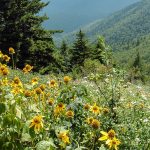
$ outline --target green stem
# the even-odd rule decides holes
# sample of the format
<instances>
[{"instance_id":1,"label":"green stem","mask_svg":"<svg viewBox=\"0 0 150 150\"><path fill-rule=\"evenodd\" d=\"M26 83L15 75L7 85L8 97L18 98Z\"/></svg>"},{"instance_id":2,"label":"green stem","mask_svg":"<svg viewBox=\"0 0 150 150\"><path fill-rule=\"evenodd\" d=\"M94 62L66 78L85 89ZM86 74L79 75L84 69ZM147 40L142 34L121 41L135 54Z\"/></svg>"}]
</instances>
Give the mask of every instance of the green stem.
<instances>
[{"instance_id":1,"label":"green stem","mask_svg":"<svg viewBox=\"0 0 150 150\"><path fill-rule=\"evenodd\" d=\"M12 65L13 71L15 69L14 62L14 58L12 53L12 63L13 67Z\"/></svg>"}]
</instances>

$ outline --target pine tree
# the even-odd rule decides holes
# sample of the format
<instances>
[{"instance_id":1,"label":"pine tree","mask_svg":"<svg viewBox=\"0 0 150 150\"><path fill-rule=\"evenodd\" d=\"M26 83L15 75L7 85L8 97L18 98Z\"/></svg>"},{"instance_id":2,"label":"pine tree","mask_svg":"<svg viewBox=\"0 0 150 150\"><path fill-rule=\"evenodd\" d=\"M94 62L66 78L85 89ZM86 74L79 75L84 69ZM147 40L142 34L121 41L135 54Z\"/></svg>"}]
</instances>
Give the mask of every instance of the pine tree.
<instances>
[{"instance_id":1,"label":"pine tree","mask_svg":"<svg viewBox=\"0 0 150 150\"><path fill-rule=\"evenodd\" d=\"M133 63L133 67L139 69L141 69L142 65L141 67L141 60L139 51L138 50L135 58L135 59Z\"/></svg>"},{"instance_id":2,"label":"pine tree","mask_svg":"<svg viewBox=\"0 0 150 150\"><path fill-rule=\"evenodd\" d=\"M43 55L48 54L52 57L52 52L54 48L54 46L51 35L51 31L46 31L48 30L43 29L42 24L46 19L48 19L45 15L43 16L39 16L39 13L41 9L42 9L49 4L44 2L40 0L1 0L0 11L0 48L6 53L9 47L13 47L15 49L16 53L17 67L18 67L22 68L26 62L29 62L35 64L36 60L36 59L42 59L41 55L42 56L43 51L48 51L43 53ZM46 58L48 63L44 63L44 65L48 65L50 59L51 58ZM36 57L37 51L41 54L39 58L39 55L37 56ZM45 45L45 42L49 42L50 43Z\"/></svg>"},{"instance_id":3,"label":"pine tree","mask_svg":"<svg viewBox=\"0 0 150 150\"><path fill-rule=\"evenodd\" d=\"M70 61L71 57L70 50L66 42L63 40L60 48L60 54L63 60L63 64L62 64L64 68L64 72L69 72L71 70L71 66Z\"/></svg>"},{"instance_id":4,"label":"pine tree","mask_svg":"<svg viewBox=\"0 0 150 150\"><path fill-rule=\"evenodd\" d=\"M68 51L68 47L66 42L63 40L61 44L60 50L60 54L65 57L66 56L68 52L66 51Z\"/></svg>"},{"instance_id":5,"label":"pine tree","mask_svg":"<svg viewBox=\"0 0 150 150\"><path fill-rule=\"evenodd\" d=\"M103 55L105 51L106 48L104 38L102 37L98 37L98 39L96 45L96 46L93 52L93 57L92 55L93 59L95 59L99 60L100 63L104 64L104 60Z\"/></svg>"},{"instance_id":6,"label":"pine tree","mask_svg":"<svg viewBox=\"0 0 150 150\"><path fill-rule=\"evenodd\" d=\"M107 45L105 43L105 39L103 37L99 36L97 40L97 41L96 45L94 49L91 53L91 58L94 59L98 60L101 64L107 65L111 63L112 63L112 55L111 48Z\"/></svg>"},{"instance_id":7,"label":"pine tree","mask_svg":"<svg viewBox=\"0 0 150 150\"><path fill-rule=\"evenodd\" d=\"M131 69L131 77L132 79L130 80L136 79L140 79L143 83L145 79L145 75L143 73L143 68L140 55L139 51L137 51L136 56L131 67L132 71Z\"/></svg>"},{"instance_id":8,"label":"pine tree","mask_svg":"<svg viewBox=\"0 0 150 150\"><path fill-rule=\"evenodd\" d=\"M76 35L76 41L74 43L72 50L72 56L71 61L72 65L77 65L82 66L84 62L85 59L88 58L89 54L89 50L87 44L87 40L85 38L85 34L80 30Z\"/></svg>"}]
</instances>

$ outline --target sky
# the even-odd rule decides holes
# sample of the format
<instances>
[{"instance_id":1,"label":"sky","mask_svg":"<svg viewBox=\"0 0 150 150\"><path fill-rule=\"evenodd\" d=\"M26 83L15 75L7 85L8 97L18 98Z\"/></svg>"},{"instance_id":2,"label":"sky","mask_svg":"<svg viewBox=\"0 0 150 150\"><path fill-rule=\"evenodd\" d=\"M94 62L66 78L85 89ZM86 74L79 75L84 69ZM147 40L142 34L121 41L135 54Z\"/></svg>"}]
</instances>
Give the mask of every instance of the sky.
<instances>
[{"instance_id":1,"label":"sky","mask_svg":"<svg viewBox=\"0 0 150 150\"><path fill-rule=\"evenodd\" d=\"M49 20L44 23L44 26L49 29L60 29L65 31L63 32L69 32L74 30L82 26L92 22L98 19L101 19L109 15L114 12L126 7L127 6L140 0L42 0L45 2L50 1L49 5L41 11L43 12L41 13L46 13L49 18Z\"/></svg>"}]
</instances>

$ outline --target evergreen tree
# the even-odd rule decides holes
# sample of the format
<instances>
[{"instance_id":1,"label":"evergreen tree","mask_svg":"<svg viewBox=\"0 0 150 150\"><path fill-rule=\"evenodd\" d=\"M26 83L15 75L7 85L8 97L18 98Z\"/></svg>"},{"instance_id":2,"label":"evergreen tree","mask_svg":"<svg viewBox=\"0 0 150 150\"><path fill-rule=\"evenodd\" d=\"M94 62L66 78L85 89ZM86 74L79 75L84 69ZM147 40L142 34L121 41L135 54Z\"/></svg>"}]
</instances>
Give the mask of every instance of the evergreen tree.
<instances>
[{"instance_id":1,"label":"evergreen tree","mask_svg":"<svg viewBox=\"0 0 150 150\"><path fill-rule=\"evenodd\" d=\"M87 44L87 40L85 38L85 34L80 30L76 35L76 41L74 43L72 50L72 56L71 61L72 65L78 65L82 66L84 62L85 59L89 57L89 50Z\"/></svg>"},{"instance_id":2,"label":"evergreen tree","mask_svg":"<svg viewBox=\"0 0 150 150\"><path fill-rule=\"evenodd\" d=\"M37 60L38 59L42 59L42 52L44 56L45 55L48 54L47 58L43 58L44 63L40 60L41 65L48 65L51 61L52 59L48 57L49 56L53 57L52 56L53 49L54 45L51 36L51 31L48 31L43 28L42 27L42 23L47 19L49 19L44 15L45 16L40 16L38 15L41 9L42 9L49 4L44 2L40 0L1 0L0 11L0 48L6 53L9 47L13 47L15 49L16 53L17 67L18 67L22 68L26 62L33 64L35 64ZM39 54L41 55L37 55L37 50ZM45 44L47 42L50 44Z\"/></svg>"},{"instance_id":3,"label":"evergreen tree","mask_svg":"<svg viewBox=\"0 0 150 150\"><path fill-rule=\"evenodd\" d=\"M139 79L143 82L145 82L145 77L142 64L140 54L138 50L134 61L131 67L131 76L130 74L131 78L132 79L129 79L133 81L134 79L137 80L138 79L139 81Z\"/></svg>"},{"instance_id":4,"label":"evergreen tree","mask_svg":"<svg viewBox=\"0 0 150 150\"><path fill-rule=\"evenodd\" d=\"M63 39L60 49L60 54L63 61L63 63L62 64L64 69L62 70L65 72L71 71L70 70L71 67L70 62L70 56L71 58L69 51L69 49L67 44Z\"/></svg>"},{"instance_id":5,"label":"evergreen tree","mask_svg":"<svg viewBox=\"0 0 150 150\"><path fill-rule=\"evenodd\" d=\"M63 56L66 56L67 54L68 48L67 43L63 40L61 44L60 50L60 54Z\"/></svg>"},{"instance_id":6,"label":"evergreen tree","mask_svg":"<svg viewBox=\"0 0 150 150\"><path fill-rule=\"evenodd\" d=\"M106 65L107 65L109 60L111 57L111 52L109 47L107 45L106 47L105 41L103 37L99 36L97 41L96 46L92 52L92 57L91 55L92 59L100 60L99 61L100 63Z\"/></svg>"},{"instance_id":7,"label":"evergreen tree","mask_svg":"<svg viewBox=\"0 0 150 150\"><path fill-rule=\"evenodd\" d=\"M137 51L137 54L133 63L133 67L136 68L140 69L141 67L141 60L139 51Z\"/></svg>"}]
</instances>

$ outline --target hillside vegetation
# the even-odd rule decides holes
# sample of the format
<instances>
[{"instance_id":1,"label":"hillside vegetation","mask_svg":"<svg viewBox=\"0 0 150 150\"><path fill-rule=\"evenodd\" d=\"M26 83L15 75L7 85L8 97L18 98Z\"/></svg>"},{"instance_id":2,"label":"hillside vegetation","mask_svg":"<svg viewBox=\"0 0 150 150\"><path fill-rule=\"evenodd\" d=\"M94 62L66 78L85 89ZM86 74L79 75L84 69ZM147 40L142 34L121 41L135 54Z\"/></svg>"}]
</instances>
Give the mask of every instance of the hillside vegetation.
<instances>
[{"instance_id":1,"label":"hillside vegetation","mask_svg":"<svg viewBox=\"0 0 150 150\"><path fill-rule=\"evenodd\" d=\"M149 29L150 23L150 1L146 0L143 0L141 1L131 5L124 9L113 14L105 19L101 20L98 20L82 28L82 29L90 40L93 41L95 40L97 35L103 35L106 39L106 40L109 44L114 50L121 50L124 44L139 38L143 36L148 35L150 32L150 27ZM73 32L63 37L67 39L72 39L71 37L73 36L76 31Z\"/></svg>"},{"instance_id":2,"label":"hillside vegetation","mask_svg":"<svg viewBox=\"0 0 150 150\"><path fill-rule=\"evenodd\" d=\"M136 3L116 13L109 17L104 20L97 22L88 28L83 29L89 38L94 39L94 36L99 34L104 36L109 44L113 47L114 50L118 49L119 51L121 46L131 41L137 39L145 35L148 35L150 32L150 27L149 29L150 23L150 1L144 0L143 1Z\"/></svg>"}]
</instances>

